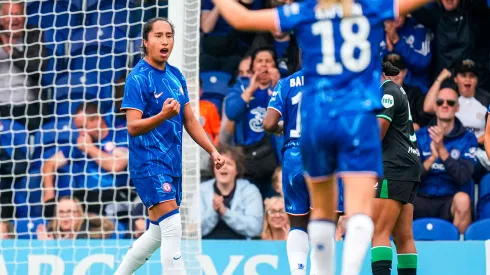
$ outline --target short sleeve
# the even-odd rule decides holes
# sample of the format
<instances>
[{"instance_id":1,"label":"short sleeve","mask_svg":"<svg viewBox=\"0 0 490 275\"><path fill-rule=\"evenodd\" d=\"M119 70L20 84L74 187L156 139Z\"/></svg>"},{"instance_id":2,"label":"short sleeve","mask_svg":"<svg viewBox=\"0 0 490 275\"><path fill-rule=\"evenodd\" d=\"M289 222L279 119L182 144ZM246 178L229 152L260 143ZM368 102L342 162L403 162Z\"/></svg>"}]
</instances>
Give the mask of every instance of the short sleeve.
<instances>
[{"instance_id":1,"label":"short sleeve","mask_svg":"<svg viewBox=\"0 0 490 275\"><path fill-rule=\"evenodd\" d=\"M374 2L378 2L378 6L376 10L377 15L381 21L390 20L392 20L398 17L398 1L400 0L378 0Z\"/></svg>"},{"instance_id":2,"label":"short sleeve","mask_svg":"<svg viewBox=\"0 0 490 275\"><path fill-rule=\"evenodd\" d=\"M201 11L211 11L214 7L213 2L212 4L211 0L202 0L201 3Z\"/></svg>"},{"instance_id":3,"label":"short sleeve","mask_svg":"<svg viewBox=\"0 0 490 275\"><path fill-rule=\"evenodd\" d=\"M282 94L283 80L280 80L276 86L273 92L268 105L268 108L274 109L280 113L282 117L283 111L283 101Z\"/></svg>"},{"instance_id":4,"label":"short sleeve","mask_svg":"<svg viewBox=\"0 0 490 275\"><path fill-rule=\"evenodd\" d=\"M383 96L381 100L381 101L383 108L378 114L377 116L378 118L382 118L387 120L391 123L395 115L396 108L397 104L401 99L397 97L397 94L390 85L383 85Z\"/></svg>"},{"instance_id":5,"label":"short sleeve","mask_svg":"<svg viewBox=\"0 0 490 275\"><path fill-rule=\"evenodd\" d=\"M185 105L189 103L190 102L189 97L189 96L186 79L185 78L183 74L179 71L179 80L181 84L181 93L183 93L184 97L183 102L184 103L180 105Z\"/></svg>"},{"instance_id":6,"label":"short sleeve","mask_svg":"<svg viewBox=\"0 0 490 275\"><path fill-rule=\"evenodd\" d=\"M302 5L298 3L290 3L292 4L283 5L276 8L276 25L281 32L287 32L291 31L301 22L302 18L300 11Z\"/></svg>"},{"instance_id":7,"label":"short sleeve","mask_svg":"<svg viewBox=\"0 0 490 275\"><path fill-rule=\"evenodd\" d=\"M140 76L134 75L128 78L126 82L122 105L121 104L121 109L135 109L141 111L143 114L147 104L147 94L144 88L144 81Z\"/></svg>"}]
</instances>

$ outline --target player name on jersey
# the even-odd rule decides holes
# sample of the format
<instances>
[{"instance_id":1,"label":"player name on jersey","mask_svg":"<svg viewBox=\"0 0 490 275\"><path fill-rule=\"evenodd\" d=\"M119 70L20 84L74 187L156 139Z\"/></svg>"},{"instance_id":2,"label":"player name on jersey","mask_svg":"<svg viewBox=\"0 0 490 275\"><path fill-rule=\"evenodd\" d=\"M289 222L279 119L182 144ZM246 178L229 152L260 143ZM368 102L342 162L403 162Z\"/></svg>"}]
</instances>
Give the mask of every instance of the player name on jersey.
<instances>
[{"instance_id":1,"label":"player name on jersey","mask_svg":"<svg viewBox=\"0 0 490 275\"><path fill-rule=\"evenodd\" d=\"M289 82L290 82L290 86L291 88L296 87L302 87L304 84L304 76L298 76L294 78L291 78Z\"/></svg>"},{"instance_id":2,"label":"player name on jersey","mask_svg":"<svg viewBox=\"0 0 490 275\"><path fill-rule=\"evenodd\" d=\"M315 16L317 20L328 20L336 18L343 18L343 10L341 5L337 4L325 9L316 9L315 12ZM352 6L352 16L362 16L363 14L362 6L358 3L353 3Z\"/></svg>"}]
</instances>

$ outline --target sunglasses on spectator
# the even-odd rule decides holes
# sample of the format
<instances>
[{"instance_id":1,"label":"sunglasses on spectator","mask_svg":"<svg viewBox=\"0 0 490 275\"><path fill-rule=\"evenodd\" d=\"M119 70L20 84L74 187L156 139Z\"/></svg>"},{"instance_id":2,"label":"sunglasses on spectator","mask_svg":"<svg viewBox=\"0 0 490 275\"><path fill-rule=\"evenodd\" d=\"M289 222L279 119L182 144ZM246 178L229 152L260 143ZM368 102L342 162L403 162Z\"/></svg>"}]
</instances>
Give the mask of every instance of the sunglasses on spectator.
<instances>
[{"instance_id":1,"label":"sunglasses on spectator","mask_svg":"<svg viewBox=\"0 0 490 275\"><path fill-rule=\"evenodd\" d=\"M450 107L454 107L456 104L456 100L449 99L447 100L441 99L437 99L436 102L437 106L442 106L444 103L445 101Z\"/></svg>"}]
</instances>

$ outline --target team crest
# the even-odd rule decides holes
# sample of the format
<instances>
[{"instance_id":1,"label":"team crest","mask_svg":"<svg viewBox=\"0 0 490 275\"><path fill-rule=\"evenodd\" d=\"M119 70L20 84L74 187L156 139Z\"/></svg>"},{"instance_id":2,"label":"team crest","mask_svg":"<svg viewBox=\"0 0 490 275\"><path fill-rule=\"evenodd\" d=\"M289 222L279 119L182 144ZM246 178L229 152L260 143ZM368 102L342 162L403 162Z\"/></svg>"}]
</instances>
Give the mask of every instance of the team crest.
<instances>
[{"instance_id":1,"label":"team crest","mask_svg":"<svg viewBox=\"0 0 490 275\"><path fill-rule=\"evenodd\" d=\"M104 150L107 152L112 152L115 148L115 144L113 142L109 142L104 145Z\"/></svg>"},{"instance_id":2,"label":"team crest","mask_svg":"<svg viewBox=\"0 0 490 275\"><path fill-rule=\"evenodd\" d=\"M168 183L164 183L162 186L163 191L168 192L170 192L172 189L171 185Z\"/></svg>"},{"instance_id":3,"label":"team crest","mask_svg":"<svg viewBox=\"0 0 490 275\"><path fill-rule=\"evenodd\" d=\"M451 150L450 154L453 159L458 159L460 155L460 154L459 150L455 149L454 149L452 150Z\"/></svg>"}]
</instances>

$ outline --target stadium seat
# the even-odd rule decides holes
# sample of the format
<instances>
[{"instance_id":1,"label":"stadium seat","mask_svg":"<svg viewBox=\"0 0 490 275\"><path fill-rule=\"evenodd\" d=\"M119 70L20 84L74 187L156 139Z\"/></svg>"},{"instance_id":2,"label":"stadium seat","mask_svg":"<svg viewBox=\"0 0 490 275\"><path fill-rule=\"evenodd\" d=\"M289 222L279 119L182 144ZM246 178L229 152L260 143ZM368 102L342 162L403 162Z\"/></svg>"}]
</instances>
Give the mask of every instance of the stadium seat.
<instances>
[{"instance_id":1,"label":"stadium seat","mask_svg":"<svg viewBox=\"0 0 490 275\"><path fill-rule=\"evenodd\" d=\"M490 219L485 219L474 222L467 229L465 233L464 238L466 240L477 240L481 241L490 240Z\"/></svg>"},{"instance_id":2,"label":"stadium seat","mask_svg":"<svg viewBox=\"0 0 490 275\"><path fill-rule=\"evenodd\" d=\"M29 218L27 219L15 219L13 222L16 234L18 239L37 239L36 230L38 225L45 223L45 221L41 218Z\"/></svg>"},{"instance_id":3,"label":"stadium seat","mask_svg":"<svg viewBox=\"0 0 490 275\"><path fill-rule=\"evenodd\" d=\"M490 194L490 173L482 177L478 187L478 195L479 199L485 197L485 196Z\"/></svg>"},{"instance_id":4,"label":"stadium seat","mask_svg":"<svg viewBox=\"0 0 490 275\"><path fill-rule=\"evenodd\" d=\"M29 138L28 132L25 127L17 122L5 119L0 119L0 144L2 144L4 149L10 154L12 153L13 147L21 149L25 154L27 159L28 152ZM14 145L11 147L8 145Z\"/></svg>"},{"instance_id":5,"label":"stadium seat","mask_svg":"<svg viewBox=\"0 0 490 275\"><path fill-rule=\"evenodd\" d=\"M460 235L456 227L452 224L444 220L436 218L424 218L413 221L413 232L415 240L424 241L432 241L445 240L449 241L454 240L454 241L459 240Z\"/></svg>"},{"instance_id":6,"label":"stadium seat","mask_svg":"<svg viewBox=\"0 0 490 275\"><path fill-rule=\"evenodd\" d=\"M202 85L203 93L201 99L209 101L213 103L216 107L221 117L224 98L228 95L230 88L228 84L231 78L231 75L227 73L218 71L210 71L208 72L201 72L200 75L202 81Z\"/></svg>"},{"instance_id":7,"label":"stadium seat","mask_svg":"<svg viewBox=\"0 0 490 275\"><path fill-rule=\"evenodd\" d=\"M46 1L29 1L27 5L27 24L32 25L39 26L43 29L52 29L54 26L56 29L63 28L67 28L67 26L76 26L81 24L82 20L81 4L81 0L77 1L65 0L50 0Z\"/></svg>"},{"instance_id":8,"label":"stadium seat","mask_svg":"<svg viewBox=\"0 0 490 275\"><path fill-rule=\"evenodd\" d=\"M110 49L104 52L126 53L128 40L127 35L125 30L114 26L107 26L103 27L93 26L94 27L82 28L78 28L73 31L70 36L71 45L70 54L73 56L84 54L88 49L92 49L94 48L99 51L103 48Z\"/></svg>"}]
</instances>

